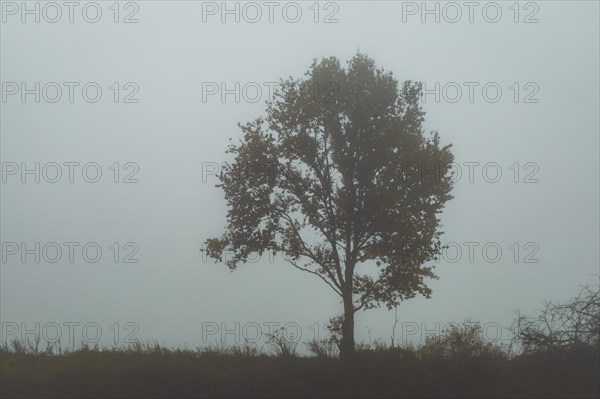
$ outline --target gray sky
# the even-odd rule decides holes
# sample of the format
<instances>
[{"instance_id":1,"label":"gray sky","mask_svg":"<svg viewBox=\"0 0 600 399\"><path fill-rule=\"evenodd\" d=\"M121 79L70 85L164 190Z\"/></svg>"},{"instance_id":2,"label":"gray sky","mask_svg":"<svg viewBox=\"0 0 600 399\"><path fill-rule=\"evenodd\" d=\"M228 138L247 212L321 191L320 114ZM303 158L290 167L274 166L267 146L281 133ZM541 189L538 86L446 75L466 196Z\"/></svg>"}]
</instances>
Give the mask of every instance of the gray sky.
<instances>
[{"instance_id":1,"label":"gray sky","mask_svg":"<svg viewBox=\"0 0 600 399\"><path fill-rule=\"evenodd\" d=\"M445 242L452 245L435 269L441 279L430 282L434 297L409 300L397 309L400 323L395 335L418 340L423 331L470 318L491 326L509 326L515 309L531 312L549 298L564 300L576 294L580 284L596 284L599 264L599 7L596 1L489 2L476 2L471 15L464 3L426 3L431 11L438 7L439 15L423 13L422 2L275 2L270 23L268 5L237 3L238 15L222 13L221 2L141 2L120 3L118 17L111 2L78 2L69 23L69 9L60 1L57 8L34 2L26 3L40 15L22 13L21 2L2 2L1 49L1 156L2 160L0 306L3 340L18 325L18 332L57 323L66 342L69 322L77 322L74 339L80 343L83 324L95 323L102 328L102 343L111 343L117 322L120 343L131 330L136 338L150 338L169 345L215 343L224 328L240 331L226 336L228 342L255 337L255 322L266 332L270 323L299 325L305 342L342 308L334 292L316 277L295 270L280 258L264 258L231 274L223 264L204 262L199 248L204 240L224 232L226 209L222 191L214 187L213 167L229 159L224 153L229 137L241 138L237 124L263 115L269 84L287 76L301 77L315 58L335 55L345 62L359 49L401 80L422 80L429 93L424 100L427 130L438 130L444 143L452 143L460 176L442 218ZM394 313L379 310L357 313L357 341L391 336ZM83 258L82 249L87 244L89 260L99 246L103 252L96 264ZM39 162L40 183L35 183L35 172L21 176L23 167L34 170ZM22 260L22 242L33 251ZM103 12L97 23L86 22L95 18L96 7ZM232 91L221 100L221 83ZM73 242L74 262L69 262L69 242ZM91 103L99 86L103 96ZM54 184L58 163L62 175ZM103 173L98 182L93 181L98 169ZM32 91L22 99L22 88ZM138 23L123 23L127 16ZM218 86L218 94L205 91ZM124 327L130 321L139 328ZM408 333L417 324L419 332Z\"/></svg>"}]
</instances>

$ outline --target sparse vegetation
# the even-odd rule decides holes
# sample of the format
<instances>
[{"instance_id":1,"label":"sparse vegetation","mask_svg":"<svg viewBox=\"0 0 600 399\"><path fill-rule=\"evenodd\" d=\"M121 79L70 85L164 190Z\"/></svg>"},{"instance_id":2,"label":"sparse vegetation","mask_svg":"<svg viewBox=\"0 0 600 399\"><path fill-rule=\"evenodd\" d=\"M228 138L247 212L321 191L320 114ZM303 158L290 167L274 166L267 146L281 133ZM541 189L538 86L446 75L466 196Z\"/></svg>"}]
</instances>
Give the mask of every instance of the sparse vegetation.
<instances>
[{"instance_id":1,"label":"sparse vegetation","mask_svg":"<svg viewBox=\"0 0 600 399\"><path fill-rule=\"evenodd\" d=\"M486 341L478 323L468 322L447 329L437 336L429 336L422 345L390 345L380 340L358 344L356 356L350 361L339 360L339 338L334 333L326 340L305 342L313 357L298 356L295 339L280 328L267 336L267 347L246 343L242 346L211 345L194 349L165 347L156 342L137 342L130 345L102 348L83 345L76 349L63 349L49 343L42 349L39 341L6 341L0 348L0 391L2 397L145 397L469 397L600 397L599 331L589 331L589 323L562 324L564 328L576 327L582 331L569 330L569 336L581 337L576 345L557 345L566 341L559 327L546 336L556 340L556 345L530 345L529 337L538 318L518 316L515 340L521 343L518 350ZM577 315L583 309L593 321L597 315L597 292L586 288L580 296L565 304L548 306L540 314L550 315L555 311L569 309ZM339 326L333 318L331 325L333 331Z\"/></svg>"},{"instance_id":2,"label":"sparse vegetation","mask_svg":"<svg viewBox=\"0 0 600 399\"><path fill-rule=\"evenodd\" d=\"M355 362L344 362L319 347L315 357L295 357L264 351L253 347L171 349L152 343L102 349L83 348L58 355L43 351L32 353L21 344L4 345L0 354L1 397L216 397L499 397L599 397L598 376L600 371L597 351L591 348L553 352L548 351L512 357L467 346L465 351L447 351L445 344L432 340L419 347L387 347L383 345L359 344ZM445 338L454 340L459 332L455 331ZM470 337L463 337L463 343Z\"/></svg>"}]
</instances>

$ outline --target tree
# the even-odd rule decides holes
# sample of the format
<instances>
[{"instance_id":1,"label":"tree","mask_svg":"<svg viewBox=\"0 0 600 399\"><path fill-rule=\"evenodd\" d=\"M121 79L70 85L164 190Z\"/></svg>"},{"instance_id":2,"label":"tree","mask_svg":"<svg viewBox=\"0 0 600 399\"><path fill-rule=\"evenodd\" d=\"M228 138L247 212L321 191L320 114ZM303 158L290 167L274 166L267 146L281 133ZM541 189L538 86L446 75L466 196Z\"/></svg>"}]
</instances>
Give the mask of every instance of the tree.
<instances>
[{"instance_id":1,"label":"tree","mask_svg":"<svg viewBox=\"0 0 600 399\"><path fill-rule=\"evenodd\" d=\"M451 196L452 182L450 145L441 146L437 131L426 138L422 126L425 114L420 107L421 83L406 81L401 88L392 73L377 68L373 60L358 52L343 69L336 57L315 60L303 79L282 79L273 99L267 102L267 116L240 126L244 136L238 145L230 144L226 152L236 155L228 173L221 173L219 187L223 188L228 205L227 227L222 237L207 240L207 255L218 261L225 250L232 251L227 266L233 270L250 256L268 251L284 253L288 262L296 268L319 277L343 300L343 314L340 356L349 358L354 352L354 315L358 310L375 308L383 304L391 309L405 299L421 294L430 297L431 291L424 283L425 278L437 278L426 262L436 259L441 250L439 214Z\"/></svg>"}]
</instances>

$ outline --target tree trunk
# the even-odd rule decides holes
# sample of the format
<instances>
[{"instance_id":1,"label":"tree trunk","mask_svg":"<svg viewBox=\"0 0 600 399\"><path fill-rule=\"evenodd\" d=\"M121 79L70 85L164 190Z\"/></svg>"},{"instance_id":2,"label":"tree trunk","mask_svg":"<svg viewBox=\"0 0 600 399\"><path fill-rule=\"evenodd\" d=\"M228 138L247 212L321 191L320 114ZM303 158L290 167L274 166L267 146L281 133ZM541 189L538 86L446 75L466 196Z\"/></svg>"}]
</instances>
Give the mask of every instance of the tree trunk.
<instances>
[{"instance_id":1,"label":"tree trunk","mask_svg":"<svg viewBox=\"0 0 600 399\"><path fill-rule=\"evenodd\" d=\"M350 286L345 289L343 293L344 312L344 316L342 324L342 337L340 345L340 357L343 359L348 359L352 358L355 352L354 325L354 307L352 299L352 287Z\"/></svg>"}]
</instances>

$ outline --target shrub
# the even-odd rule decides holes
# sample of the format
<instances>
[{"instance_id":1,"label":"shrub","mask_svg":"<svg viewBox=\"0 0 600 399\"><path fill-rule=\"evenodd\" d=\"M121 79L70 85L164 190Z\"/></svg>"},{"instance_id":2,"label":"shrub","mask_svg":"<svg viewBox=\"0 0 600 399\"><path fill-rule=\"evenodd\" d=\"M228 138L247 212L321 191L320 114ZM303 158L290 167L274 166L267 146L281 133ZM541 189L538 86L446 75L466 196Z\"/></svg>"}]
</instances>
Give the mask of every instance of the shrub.
<instances>
[{"instance_id":1,"label":"shrub","mask_svg":"<svg viewBox=\"0 0 600 399\"><path fill-rule=\"evenodd\" d=\"M486 356L497 358L505 357L505 354L501 347L485 340L482 329L480 324L467 321L462 326L458 325L453 325L437 336L428 336L424 344L417 349L417 354L423 358L433 358L450 359Z\"/></svg>"},{"instance_id":2,"label":"shrub","mask_svg":"<svg viewBox=\"0 0 600 399\"><path fill-rule=\"evenodd\" d=\"M563 303L555 303L547 301L544 308L533 315L523 315L517 312L517 317L511 328L514 336L512 345L524 353L530 353L587 347L600 349L600 289L595 289L585 286L575 298Z\"/></svg>"}]
</instances>

